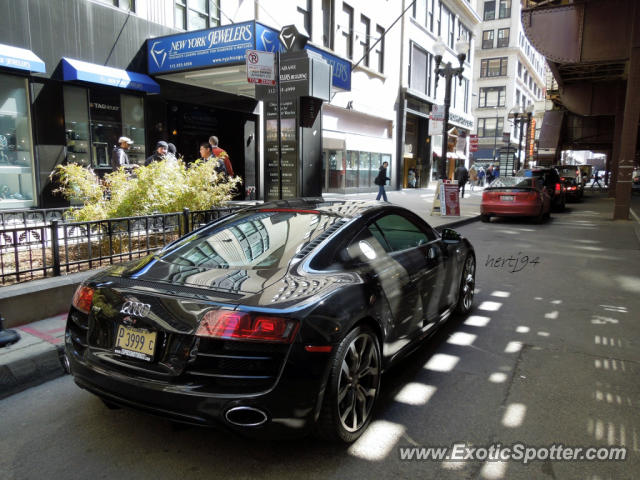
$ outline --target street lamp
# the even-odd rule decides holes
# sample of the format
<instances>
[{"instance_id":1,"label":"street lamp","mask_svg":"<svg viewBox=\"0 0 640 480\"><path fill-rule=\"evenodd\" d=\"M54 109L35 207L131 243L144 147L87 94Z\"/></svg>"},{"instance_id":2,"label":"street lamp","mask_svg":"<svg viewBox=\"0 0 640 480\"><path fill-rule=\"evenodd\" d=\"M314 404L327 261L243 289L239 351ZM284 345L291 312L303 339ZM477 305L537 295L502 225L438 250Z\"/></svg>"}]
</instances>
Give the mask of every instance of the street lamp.
<instances>
[{"instance_id":1,"label":"street lamp","mask_svg":"<svg viewBox=\"0 0 640 480\"><path fill-rule=\"evenodd\" d=\"M451 99L451 81L454 76L457 76L461 86L463 77L463 65L469 46L468 41L459 37L456 47L457 57L460 65L455 69L449 61L441 67L443 56L446 50L446 46L440 38L434 46L435 60L435 71L436 75L435 80L435 87L436 93L439 77L442 76L445 80L444 115L442 141L442 152L439 169L440 179L446 179L447 177L445 173L446 167L448 144L448 131L449 111Z\"/></svg>"},{"instance_id":2,"label":"street lamp","mask_svg":"<svg viewBox=\"0 0 640 480\"><path fill-rule=\"evenodd\" d=\"M524 167L527 168L527 162L528 154L530 147L530 137L529 133L534 106L531 102L525 109L526 117L526 129L525 150ZM520 134L521 132L520 139L522 136L522 128ZM520 159L520 155L518 159Z\"/></svg>"},{"instance_id":3,"label":"street lamp","mask_svg":"<svg viewBox=\"0 0 640 480\"><path fill-rule=\"evenodd\" d=\"M522 116L523 110L518 104L509 110L508 114L508 118L513 118L513 124L518 125L519 120L519 116ZM510 152L510 146L511 142L509 137L507 145L507 163L509 158ZM518 157L514 166L514 170L517 172L519 169L519 151L518 153ZM508 162L505 166L505 170L507 168Z\"/></svg>"}]
</instances>

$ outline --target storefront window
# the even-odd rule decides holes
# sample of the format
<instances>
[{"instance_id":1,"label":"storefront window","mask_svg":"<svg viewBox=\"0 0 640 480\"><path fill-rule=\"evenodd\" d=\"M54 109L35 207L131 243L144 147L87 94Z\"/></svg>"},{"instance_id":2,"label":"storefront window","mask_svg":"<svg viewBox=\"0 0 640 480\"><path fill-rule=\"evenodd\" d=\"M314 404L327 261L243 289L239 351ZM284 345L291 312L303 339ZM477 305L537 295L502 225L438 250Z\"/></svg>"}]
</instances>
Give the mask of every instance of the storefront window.
<instances>
[{"instance_id":1,"label":"storefront window","mask_svg":"<svg viewBox=\"0 0 640 480\"><path fill-rule=\"evenodd\" d=\"M367 152L359 152L359 187L366 187L371 185L374 183L370 179L370 154Z\"/></svg>"},{"instance_id":2,"label":"storefront window","mask_svg":"<svg viewBox=\"0 0 640 480\"><path fill-rule=\"evenodd\" d=\"M330 191L337 190L343 191L345 187L345 175L346 171L345 168L344 151L340 150L330 150L327 151L329 163L329 182L328 187Z\"/></svg>"},{"instance_id":3,"label":"storefront window","mask_svg":"<svg viewBox=\"0 0 640 480\"><path fill-rule=\"evenodd\" d=\"M27 89L27 79L20 77L0 74L0 208L22 208L35 205L34 198L34 184L31 130Z\"/></svg>"},{"instance_id":4,"label":"storefront window","mask_svg":"<svg viewBox=\"0 0 640 480\"><path fill-rule=\"evenodd\" d=\"M135 143L129 148L128 156L131 163L136 163L143 166L146 157L145 150L144 106L143 105L143 98L138 96L121 94L122 116L122 134L132 139Z\"/></svg>"},{"instance_id":5,"label":"storefront window","mask_svg":"<svg viewBox=\"0 0 640 480\"><path fill-rule=\"evenodd\" d=\"M345 188L351 188L358 187L358 152L347 151L346 165L346 169Z\"/></svg>"},{"instance_id":6,"label":"storefront window","mask_svg":"<svg viewBox=\"0 0 640 480\"><path fill-rule=\"evenodd\" d=\"M120 136L130 137L134 142L128 152L129 162L143 164L146 157L145 146L144 109L142 97L133 95L121 94L116 90L106 89L87 89L82 87L64 86L64 93L66 142L67 148L67 160L101 171L111 170L110 158Z\"/></svg>"},{"instance_id":7,"label":"storefront window","mask_svg":"<svg viewBox=\"0 0 640 480\"><path fill-rule=\"evenodd\" d=\"M89 147L89 122L87 104L87 89L78 87L65 86L63 93L65 108L65 129L67 152L67 161L71 163L76 163L83 166L91 166Z\"/></svg>"}]
</instances>

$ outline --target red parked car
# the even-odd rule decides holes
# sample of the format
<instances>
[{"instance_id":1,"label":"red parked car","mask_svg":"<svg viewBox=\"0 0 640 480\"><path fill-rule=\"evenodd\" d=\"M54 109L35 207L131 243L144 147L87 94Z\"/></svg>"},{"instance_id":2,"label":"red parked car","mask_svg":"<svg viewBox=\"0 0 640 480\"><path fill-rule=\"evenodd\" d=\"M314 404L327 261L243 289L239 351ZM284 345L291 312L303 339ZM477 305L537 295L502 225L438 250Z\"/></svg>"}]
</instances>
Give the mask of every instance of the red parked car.
<instances>
[{"instance_id":1,"label":"red parked car","mask_svg":"<svg viewBox=\"0 0 640 480\"><path fill-rule=\"evenodd\" d=\"M481 205L481 218L482 222L488 222L491 216L520 216L533 217L538 224L550 217L551 205L551 198L541 178L535 177L499 177L486 187L483 193Z\"/></svg>"}]
</instances>

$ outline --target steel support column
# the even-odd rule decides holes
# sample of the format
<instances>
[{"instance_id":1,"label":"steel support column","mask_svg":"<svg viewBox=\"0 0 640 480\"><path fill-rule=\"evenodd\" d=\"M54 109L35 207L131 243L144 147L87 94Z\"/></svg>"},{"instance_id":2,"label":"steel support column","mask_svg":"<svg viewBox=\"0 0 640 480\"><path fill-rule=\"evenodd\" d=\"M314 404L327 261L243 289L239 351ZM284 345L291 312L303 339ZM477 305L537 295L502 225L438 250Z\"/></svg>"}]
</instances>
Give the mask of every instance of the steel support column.
<instances>
[{"instance_id":1,"label":"steel support column","mask_svg":"<svg viewBox=\"0 0 640 480\"><path fill-rule=\"evenodd\" d=\"M640 96L636 92L640 79L640 9L635 1L632 8L633 14L631 18L633 23L632 39L629 54L629 63L626 93L618 167L618 174L615 186L616 190L613 220L621 219L628 220L631 198L631 180L636 150L638 131L638 125L640 118Z\"/></svg>"}]
</instances>

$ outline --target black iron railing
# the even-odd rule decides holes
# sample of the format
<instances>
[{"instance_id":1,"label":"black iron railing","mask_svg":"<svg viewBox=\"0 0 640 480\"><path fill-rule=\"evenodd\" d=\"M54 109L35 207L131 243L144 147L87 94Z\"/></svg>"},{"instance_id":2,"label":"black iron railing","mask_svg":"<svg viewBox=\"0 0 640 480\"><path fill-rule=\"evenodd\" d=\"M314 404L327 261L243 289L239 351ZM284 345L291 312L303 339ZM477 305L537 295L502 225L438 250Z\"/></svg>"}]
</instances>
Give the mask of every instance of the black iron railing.
<instances>
[{"instance_id":1,"label":"black iron railing","mask_svg":"<svg viewBox=\"0 0 640 480\"><path fill-rule=\"evenodd\" d=\"M83 222L64 222L61 216L45 223L46 215L42 222L26 221L16 226L0 225L0 284L5 285L92 269L111 264L143 257L161 248L196 228L241 209L241 205L192 212L185 208L184 212Z\"/></svg>"}]
</instances>

